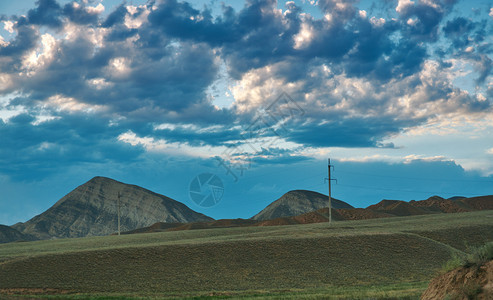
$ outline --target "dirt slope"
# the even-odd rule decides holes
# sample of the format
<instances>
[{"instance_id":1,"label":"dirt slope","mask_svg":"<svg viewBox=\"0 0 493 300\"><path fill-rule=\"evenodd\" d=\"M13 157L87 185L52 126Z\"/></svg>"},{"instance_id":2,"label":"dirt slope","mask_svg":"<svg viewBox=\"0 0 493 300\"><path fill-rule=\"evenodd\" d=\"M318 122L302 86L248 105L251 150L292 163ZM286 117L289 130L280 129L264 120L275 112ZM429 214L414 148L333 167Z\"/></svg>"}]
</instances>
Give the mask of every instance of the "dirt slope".
<instances>
[{"instance_id":1,"label":"dirt slope","mask_svg":"<svg viewBox=\"0 0 493 300\"><path fill-rule=\"evenodd\" d=\"M490 261L482 266L462 267L451 271L437 277L431 281L428 288L423 294L421 298L422 300L435 299L468 299L489 300L493 299L493 261Z\"/></svg>"}]
</instances>

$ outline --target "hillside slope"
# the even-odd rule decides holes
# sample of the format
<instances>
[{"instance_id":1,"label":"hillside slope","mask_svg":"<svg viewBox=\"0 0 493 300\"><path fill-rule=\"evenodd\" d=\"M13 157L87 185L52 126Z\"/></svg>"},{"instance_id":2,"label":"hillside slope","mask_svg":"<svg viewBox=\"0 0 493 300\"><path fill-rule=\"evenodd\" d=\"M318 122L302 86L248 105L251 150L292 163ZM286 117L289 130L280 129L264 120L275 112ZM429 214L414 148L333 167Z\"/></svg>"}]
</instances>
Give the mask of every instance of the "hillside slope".
<instances>
[{"instance_id":1,"label":"hillside slope","mask_svg":"<svg viewBox=\"0 0 493 300\"><path fill-rule=\"evenodd\" d=\"M317 210L328 206L328 196L313 191L301 190L294 190L285 194L262 210L262 211L251 218L254 220L266 220L284 217L294 216ZM352 206L345 202L332 198L332 208L336 209L349 208L353 208Z\"/></svg>"},{"instance_id":2,"label":"hillside slope","mask_svg":"<svg viewBox=\"0 0 493 300\"><path fill-rule=\"evenodd\" d=\"M456 250L449 242L477 246L493 238L492 210L453 214L430 214L417 216L342 222L335 222L330 226L326 223L286 226L220 228L212 230L199 230L159 232L150 234L95 237L80 239L55 240L4 244L0 245L0 294L9 292L31 294L37 290L57 289L77 296L91 298L86 294L95 293L102 299L106 296L126 296L191 298L195 296L215 296L234 297L246 292L255 295L259 293L272 293L272 298L283 298L285 292L303 289L313 289L322 294L308 299L323 299L333 297L331 288L337 287L343 297L348 288L366 286L372 290L383 284L398 288L409 283L419 283L419 289L412 300L425 289L428 282ZM392 299L400 294L381 294L380 296L356 297L345 296L345 298ZM468 234L479 230L483 233L477 236ZM443 236L450 236L451 240L442 240ZM303 298L294 296L288 299L298 299ZM441 238L435 241L434 236Z\"/></svg>"},{"instance_id":3,"label":"hillside slope","mask_svg":"<svg viewBox=\"0 0 493 300\"><path fill-rule=\"evenodd\" d=\"M17 224L12 227L24 234L29 234L41 239L45 239L54 237L59 238L107 235L117 231L117 214L118 193L121 193L121 230L126 231L149 226L157 222L184 223L188 222L209 221L213 219L190 209L186 205L167 197L137 186L126 184L104 177L96 177L78 187L62 198L48 210L26 222Z\"/></svg>"}]
</instances>

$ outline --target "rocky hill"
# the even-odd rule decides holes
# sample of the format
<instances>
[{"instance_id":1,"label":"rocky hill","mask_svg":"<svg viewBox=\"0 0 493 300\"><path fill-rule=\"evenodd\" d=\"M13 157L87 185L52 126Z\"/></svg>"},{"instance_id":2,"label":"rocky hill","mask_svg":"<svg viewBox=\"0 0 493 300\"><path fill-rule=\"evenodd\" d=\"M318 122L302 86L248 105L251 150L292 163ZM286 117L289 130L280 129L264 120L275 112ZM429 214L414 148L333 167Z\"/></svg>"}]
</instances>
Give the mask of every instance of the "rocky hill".
<instances>
[{"instance_id":1,"label":"rocky hill","mask_svg":"<svg viewBox=\"0 0 493 300\"><path fill-rule=\"evenodd\" d=\"M251 219L256 220L266 220L284 217L295 216L320 209L328 206L328 196L313 191L301 190L295 190L287 193L269 205ZM354 208L352 206L345 202L332 198L332 209Z\"/></svg>"},{"instance_id":2,"label":"rocky hill","mask_svg":"<svg viewBox=\"0 0 493 300\"><path fill-rule=\"evenodd\" d=\"M12 227L22 233L31 235L40 239L94 236L111 234L117 231L117 210L118 196L120 192L121 231L127 231L152 225L157 222L176 223L182 223L210 221L214 219L194 211L185 205L168 197L158 194L138 186L126 184L104 177L96 177L80 186L62 198L48 210L26 222L13 225Z\"/></svg>"}]
</instances>

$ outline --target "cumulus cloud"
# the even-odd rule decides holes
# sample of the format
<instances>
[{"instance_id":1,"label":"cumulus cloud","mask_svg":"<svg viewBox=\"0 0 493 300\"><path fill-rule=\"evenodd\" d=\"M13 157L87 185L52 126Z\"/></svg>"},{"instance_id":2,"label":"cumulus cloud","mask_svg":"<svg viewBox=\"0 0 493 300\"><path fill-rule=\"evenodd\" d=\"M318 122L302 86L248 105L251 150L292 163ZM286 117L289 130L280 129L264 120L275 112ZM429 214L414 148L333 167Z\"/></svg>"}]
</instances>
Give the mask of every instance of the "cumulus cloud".
<instances>
[{"instance_id":1,"label":"cumulus cloud","mask_svg":"<svg viewBox=\"0 0 493 300\"><path fill-rule=\"evenodd\" d=\"M247 0L240 10L224 4L215 15L209 7L198 9L189 2L173 0L150 2L136 7L125 2L108 12L104 6L81 1L60 4L54 0L41 0L23 16L3 17L4 28L13 35L10 39L0 39L0 93L8 102L0 109L23 112L1 123L1 129L12 144L18 130L25 130L28 142L20 146L23 154L14 165L20 165L39 158L42 153L61 155L81 144L86 147L92 139L99 152L79 156L81 161L111 159L103 151L123 147L121 158L135 159L144 150L129 151L131 145L118 138L130 131L138 138L160 140L196 147L223 147L242 142L242 132L261 116L275 99L284 91L304 110L303 116L288 118L272 118L263 125L277 129L263 132L264 137L282 132L282 142L302 147L393 147L382 143L384 139L440 116L468 115L491 111L491 101L455 87L450 72L454 61L469 62L475 69L476 83L490 99L491 87L484 87L492 74L491 43L486 37L485 20L472 20L458 15L446 19L455 1L399 0L393 14L375 15L371 12L358 9L356 1L323 0L318 2L322 18L315 18L290 1L280 10L276 1ZM211 102L207 90L222 76L230 76L233 101L232 107L220 109ZM278 156L286 160L293 158L278 145L276 151L265 148L257 153L260 162ZM7 160L13 156L12 148L1 148ZM441 31L444 37L438 47L436 42ZM166 127L158 124L175 124Z\"/></svg>"}]
</instances>

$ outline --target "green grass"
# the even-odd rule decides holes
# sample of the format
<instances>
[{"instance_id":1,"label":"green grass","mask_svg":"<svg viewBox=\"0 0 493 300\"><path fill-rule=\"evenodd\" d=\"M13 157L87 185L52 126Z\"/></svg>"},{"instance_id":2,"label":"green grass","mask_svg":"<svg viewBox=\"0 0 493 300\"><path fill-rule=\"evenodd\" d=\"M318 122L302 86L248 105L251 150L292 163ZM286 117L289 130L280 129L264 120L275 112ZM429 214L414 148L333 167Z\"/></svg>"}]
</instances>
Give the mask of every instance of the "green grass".
<instances>
[{"instance_id":1,"label":"green grass","mask_svg":"<svg viewBox=\"0 0 493 300\"><path fill-rule=\"evenodd\" d=\"M188 244L195 244L228 241L293 238L300 237L335 236L348 236L381 233L396 233L409 232L424 236L457 248L463 248L471 239L471 234L477 231L481 232L479 238L474 236L475 244L479 245L493 238L493 233L490 229L493 224L493 210L466 213L427 215L409 217L387 218L356 221L348 221L334 222L331 228L327 223L322 223L302 225L226 228L166 232L142 234L115 236L91 237L72 239L64 239L0 244L0 262L18 257L22 258L48 254L55 254L84 251L165 245ZM458 230L462 233L457 237Z\"/></svg>"},{"instance_id":2,"label":"green grass","mask_svg":"<svg viewBox=\"0 0 493 300\"><path fill-rule=\"evenodd\" d=\"M145 297L158 299L167 297L190 298L227 297L259 299L390 298L399 297L417 299L429 281L455 253L461 253L463 245L474 245L493 240L493 211L337 222L330 226L326 223L283 226L226 228L129 235L0 244L0 294L8 288L24 288L23 294L38 289L49 288L70 292L69 299L106 299L111 296L119 299ZM44 295L56 299L57 295Z\"/></svg>"},{"instance_id":3,"label":"green grass","mask_svg":"<svg viewBox=\"0 0 493 300\"><path fill-rule=\"evenodd\" d=\"M465 252L456 252L452 254L452 258L445 263L443 267L443 271L446 272L450 271L459 267L465 267L478 266L478 267L491 260L493 260L493 242L487 242L486 244L476 247L471 247Z\"/></svg>"},{"instance_id":4,"label":"green grass","mask_svg":"<svg viewBox=\"0 0 493 300\"><path fill-rule=\"evenodd\" d=\"M144 299L228 299L232 298L237 299L397 299L418 299L421 294L426 288L428 282L413 282L408 283L385 285L351 286L330 287L322 289L310 289L298 290L294 289L272 290L221 291L201 292L191 294L186 292L161 294L157 293L148 293L133 296L129 294L107 293L98 295L96 294L76 294L54 295L34 295L39 299L116 299L120 300L127 299L131 300ZM16 300L16 295L11 297Z\"/></svg>"}]
</instances>

